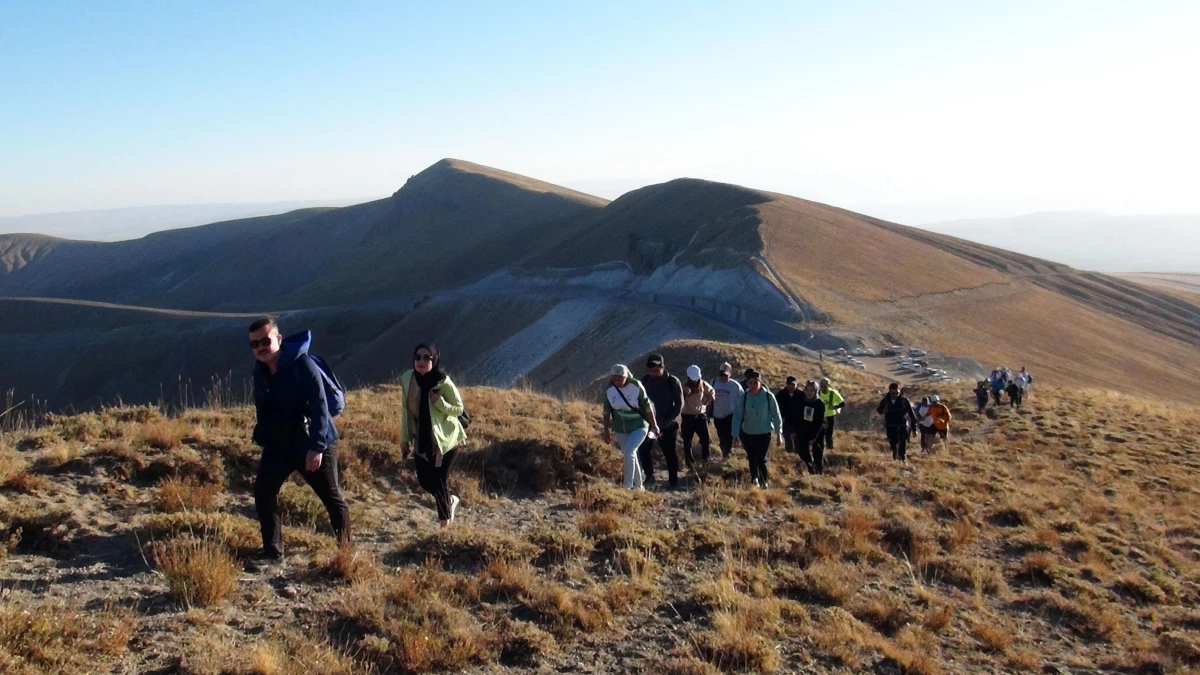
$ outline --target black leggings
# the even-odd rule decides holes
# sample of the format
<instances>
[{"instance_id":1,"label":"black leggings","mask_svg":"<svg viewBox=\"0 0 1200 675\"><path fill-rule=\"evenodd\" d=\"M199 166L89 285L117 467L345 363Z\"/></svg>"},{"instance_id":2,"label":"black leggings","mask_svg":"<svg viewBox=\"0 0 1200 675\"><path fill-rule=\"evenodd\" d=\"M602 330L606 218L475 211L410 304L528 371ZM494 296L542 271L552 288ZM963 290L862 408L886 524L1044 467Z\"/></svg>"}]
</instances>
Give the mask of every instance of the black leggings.
<instances>
[{"instance_id":1,"label":"black leggings","mask_svg":"<svg viewBox=\"0 0 1200 675\"><path fill-rule=\"evenodd\" d=\"M907 426L886 426L887 438L892 451L893 459L900 460L906 459L906 450L909 436L909 432Z\"/></svg>"},{"instance_id":2,"label":"black leggings","mask_svg":"<svg viewBox=\"0 0 1200 675\"><path fill-rule=\"evenodd\" d=\"M707 416L684 414L682 418L681 431L683 455L689 470L693 468L694 460L699 459L703 462L707 462L710 456L711 442ZM700 447L700 457L698 458L693 454L692 447L693 436L696 436Z\"/></svg>"},{"instance_id":3,"label":"black leggings","mask_svg":"<svg viewBox=\"0 0 1200 675\"><path fill-rule=\"evenodd\" d=\"M728 458L731 454L733 444L732 425L734 416L730 415L722 418L718 418L714 417L713 424L716 430L721 451L724 458Z\"/></svg>"},{"instance_id":4,"label":"black leggings","mask_svg":"<svg viewBox=\"0 0 1200 675\"><path fill-rule=\"evenodd\" d=\"M836 415L826 415L824 422L824 447L832 450L834 446L833 442L835 425Z\"/></svg>"},{"instance_id":5,"label":"black leggings","mask_svg":"<svg viewBox=\"0 0 1200 675\"><path fill-rule=\"evenodd\" d=\"M419 483L424 490L434 497L439 520L446 521L451 518L451 494L448 482L450 472L457 456L457 448L442 455L441 466L435 466L433 462L414 456L416 471Z\"/></svg>"},{"instance_id":6,"label":"black leggings","mask_svg":"<svg viewBox=\"0 0 1200 675\"><path fill-rule=\"evenodd\" d=\"M283 484L293 472L297 471L316 494L328 512L333 530L340 543L348 543L351 535L348 507L339 483L336 448L330 448L323 453L321 466L313 473L305 469L306 453L267 449L262 454L254 487L254 498L262 536L264 554L271 556L282 556L282 522L278 507L278 494Z\"/></svg>"},{"instance_id":7,"label":"black leggings","mask_svg":"<svg viewBox=\"0 0 1200 675\"><path fill-rule=\"evenodd\" d=\"M656 443L660 446L666 462L669 481L673 485L678 481L679 462L676 447L679 430L678 422L674 421L661 426L659 435L657 439L645 438L638 450L638 456L645 478L646 484L654 481L654 469L653 450Z\"/></svg>"},{"instance_id":8,"label":"black leggings","mask_svg":"<svg viewBox=\"0 0 1200 675\"><path fill-rule=\"evenodd\" d=\"M750 434L742 433L741 440L747 454L752 482L766 481L768 477L767 458L772 436L770 433L764 434Z\"/></svg>"},{"instance_id":9,"label":"black leggings","mask_svg":"<svg viewBox=\"0 0 1200 675\"><path fill-rule=\"evenodd\" d=\"M809 439L803 432L797 436L796 444L799 455L811 474L824 474L824 432L819 432Z\"/></svg>"}]
</instances>

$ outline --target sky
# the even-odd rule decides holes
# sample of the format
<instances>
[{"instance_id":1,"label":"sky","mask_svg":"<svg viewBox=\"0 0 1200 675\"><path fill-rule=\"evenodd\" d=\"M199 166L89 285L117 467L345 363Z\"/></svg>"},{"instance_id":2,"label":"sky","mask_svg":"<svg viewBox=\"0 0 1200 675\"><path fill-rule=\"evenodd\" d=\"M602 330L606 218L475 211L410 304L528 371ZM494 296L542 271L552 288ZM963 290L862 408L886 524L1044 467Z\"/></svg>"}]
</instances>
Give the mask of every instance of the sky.
<instances>
[{"instance_id":1,"label":"sky","mask_svg":"<svg viewBox=\"0 0 1200 675\"><path fill-rule=\"evenodd\" d=\"M380 197L396 191L408 177L446 156L469 160L613 198L634 187L684 176L721 180L825 202L906 224L1068 209L1134 214L1200 213L1199 2L1010 1L1006 2L497 2L76 2L0 0L0 216L131 206Z\"/></svg>"}]
</instances>

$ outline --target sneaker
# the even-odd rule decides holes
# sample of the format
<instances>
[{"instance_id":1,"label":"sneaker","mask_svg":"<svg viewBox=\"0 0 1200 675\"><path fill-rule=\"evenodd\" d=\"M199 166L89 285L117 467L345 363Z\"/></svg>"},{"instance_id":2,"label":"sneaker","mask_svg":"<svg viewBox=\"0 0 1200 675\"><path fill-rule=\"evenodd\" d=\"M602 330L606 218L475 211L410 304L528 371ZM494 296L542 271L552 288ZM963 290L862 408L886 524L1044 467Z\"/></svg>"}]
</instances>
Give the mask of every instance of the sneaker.
<instances>
[{"instance_id":1,"label":"sneaker","mask_svg":"<svg viewBox=\"0 0 1200 675\"><path fill-rule=\"evenodd\" d=\"M252 573L262 573L280 570L286 567L286 558L282 555L275 555L263 553L256 557L247 561L244 566L246 571Z\"/></svg>"},{"instance_id":2,"label":"sneaker","mask_svg":"<svg viewBox=\"0 0 1200 675\"><path fill-rule=\"evenodd\" d=\"M460 503L460 498L452 494L450 505L450 522L454 522L456 510Z\"/></svg>"},{"instance_id":3,"label":"sneaker","mask_svg":"<svg viewBox=\"0 0 1200 675\"><path fill-rule=\"evenodd\" d=\"M769 484L767 480L765 479L761 479L759 483L760 488L763 489L767 489L769 488Z\"/></svg>"}]
</instances>

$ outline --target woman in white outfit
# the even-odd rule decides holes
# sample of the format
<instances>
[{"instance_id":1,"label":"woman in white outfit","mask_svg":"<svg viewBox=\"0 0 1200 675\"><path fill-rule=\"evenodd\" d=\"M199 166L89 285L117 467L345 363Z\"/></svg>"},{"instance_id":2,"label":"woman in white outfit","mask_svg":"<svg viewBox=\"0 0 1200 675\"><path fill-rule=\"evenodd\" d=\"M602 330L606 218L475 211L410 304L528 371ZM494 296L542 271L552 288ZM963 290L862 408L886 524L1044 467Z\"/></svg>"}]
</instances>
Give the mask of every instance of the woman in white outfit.
<instances>
[{"instance_id":1,"label":"woman in white outfit","mask_svg":"<svg viewBox=\"0 0 1200 675\"><path fill-rule=\"evenodd\" d=\"M630 370L624 365L616 364L610 374L610 383L606 389L603 419L603 438L606 443L616 442L624 456L624 486L629 489L643 490L644 475L637 456L637 450L648 435L657 436L659 429L655 419L654 407L641 383L632 377Z\"/></svg>"}]
</instances>

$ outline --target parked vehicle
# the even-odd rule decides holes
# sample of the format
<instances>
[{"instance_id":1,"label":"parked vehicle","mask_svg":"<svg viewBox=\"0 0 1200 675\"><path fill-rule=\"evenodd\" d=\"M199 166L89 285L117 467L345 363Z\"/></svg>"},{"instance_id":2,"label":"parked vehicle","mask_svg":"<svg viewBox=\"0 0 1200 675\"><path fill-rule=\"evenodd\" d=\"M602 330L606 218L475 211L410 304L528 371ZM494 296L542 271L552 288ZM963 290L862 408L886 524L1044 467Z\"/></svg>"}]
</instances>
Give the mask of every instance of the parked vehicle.
<instances>
[{"instance_id":1,"label":"parked vehicle","mask_svg":"<svg viewBox=\"0 0 1200 675\"><path fill-rule=\"evenodd\" d=\"M926 355L925 351L918 348L913 347L908 350L908 355L914 357L922 357Z\"/></svg>"}]
</instances>

